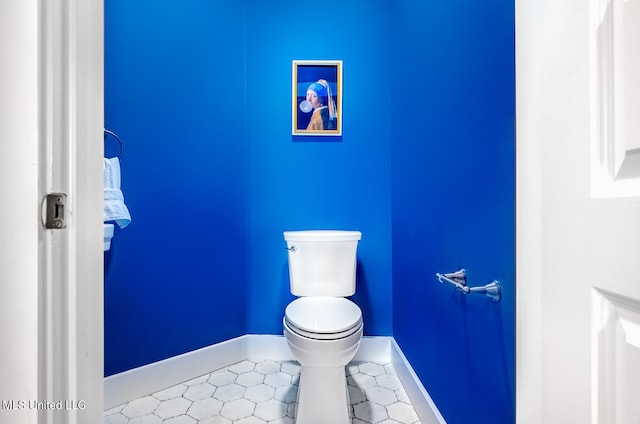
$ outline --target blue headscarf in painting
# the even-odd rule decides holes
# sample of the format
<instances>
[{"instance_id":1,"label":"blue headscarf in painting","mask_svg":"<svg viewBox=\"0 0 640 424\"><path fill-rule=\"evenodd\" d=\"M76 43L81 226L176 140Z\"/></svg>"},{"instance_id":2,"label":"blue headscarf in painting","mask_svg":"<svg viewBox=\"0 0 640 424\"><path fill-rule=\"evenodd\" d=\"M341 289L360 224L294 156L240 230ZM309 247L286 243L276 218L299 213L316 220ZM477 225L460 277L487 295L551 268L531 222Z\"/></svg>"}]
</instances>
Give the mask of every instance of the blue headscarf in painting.
<instances>
[{"instance_id":1,"label":"blue headscarf in painting","mask_svg":"<svg viewBox=\"0 0 640 424\"><path fill-rule=\"evenodd\" d=\"M328 95L327 89L325 86L318 82L313 82L315 83L310 84L307 90L311 90L315 92L318 96L319 97L327 97Z\"/></svg>"}]
</instances>

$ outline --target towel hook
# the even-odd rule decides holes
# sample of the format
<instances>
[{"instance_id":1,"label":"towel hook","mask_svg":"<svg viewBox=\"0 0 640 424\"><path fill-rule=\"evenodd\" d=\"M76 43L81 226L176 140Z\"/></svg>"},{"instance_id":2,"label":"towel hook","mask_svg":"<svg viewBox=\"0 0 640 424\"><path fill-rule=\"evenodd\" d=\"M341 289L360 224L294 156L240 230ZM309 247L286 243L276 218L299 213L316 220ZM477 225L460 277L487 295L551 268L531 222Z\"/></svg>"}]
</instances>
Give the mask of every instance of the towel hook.
<instances>
[{"instance_id":1,"label":"towel hook","mask_svg":"<svg viewBox=\"0 0 640 424\"><path fill-rule=\"evenodd\" d=\"M121 159L123 155L123 151L124 149L122 141L117 134L105 128L104 131L104 136L105 142L109 135L110 135L114 137L117 141L120 149L118 155L117 154L118 159Z\"/></svg>"}]
</instances>

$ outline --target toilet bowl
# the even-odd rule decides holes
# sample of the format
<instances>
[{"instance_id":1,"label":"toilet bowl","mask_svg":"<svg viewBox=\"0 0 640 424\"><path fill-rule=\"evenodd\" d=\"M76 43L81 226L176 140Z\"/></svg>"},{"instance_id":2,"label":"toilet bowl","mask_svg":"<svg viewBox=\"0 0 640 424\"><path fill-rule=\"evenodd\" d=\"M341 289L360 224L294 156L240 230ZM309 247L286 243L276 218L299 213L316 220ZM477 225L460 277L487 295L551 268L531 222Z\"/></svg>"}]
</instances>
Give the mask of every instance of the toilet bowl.
<instances>
[{"instance_id":1,"label":"toilet bowl","mask_svg":"<svg viewBox=\"0 0 640 424\"><path fill-rule=\"evenodd\" d=\"M350 404L345 371L345 367L357 352L363 333L362 313L358 305L342 296L351 296L355 291L356 246L361 232L333 231L284 232L289 251L289 265L292 294L301 296L287 305L283 319L284 335L292 355L301 365L296 418L295 424L351 424Z\"/></svg>"},{"instance_id":2,"label":"toilet bowl","mask_svg":"<svg viewBox=\"0 0 640 424\"><path fill-rule=\"evenodd\" d=\"M351 424L350 404L345 372L345 366L355 357L363 332L362 316L359 307L345 298L319 297L298 298L287 306L283 320L284 334L293 357L302 365L298 391L298 404L295 424Z\"/></svg>"}]
</instances>

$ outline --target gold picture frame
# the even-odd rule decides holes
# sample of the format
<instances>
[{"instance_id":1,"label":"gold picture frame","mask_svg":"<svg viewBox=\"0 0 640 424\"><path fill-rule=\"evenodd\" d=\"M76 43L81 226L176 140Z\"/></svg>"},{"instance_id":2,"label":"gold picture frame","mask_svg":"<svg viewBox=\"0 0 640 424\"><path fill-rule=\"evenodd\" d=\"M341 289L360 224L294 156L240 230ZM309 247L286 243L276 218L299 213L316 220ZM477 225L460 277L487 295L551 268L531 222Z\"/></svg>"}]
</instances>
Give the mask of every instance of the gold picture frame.
<instances>
[{"instance_id":1,"label":"gold picture frame","mask_svg":"<svg viewBox=\"0 0 640 424\"><path fill-rule=\"evenodd\" d=\"M292 60L292 135L342 136L342 60Z\"/></svg>"}]
</instances>

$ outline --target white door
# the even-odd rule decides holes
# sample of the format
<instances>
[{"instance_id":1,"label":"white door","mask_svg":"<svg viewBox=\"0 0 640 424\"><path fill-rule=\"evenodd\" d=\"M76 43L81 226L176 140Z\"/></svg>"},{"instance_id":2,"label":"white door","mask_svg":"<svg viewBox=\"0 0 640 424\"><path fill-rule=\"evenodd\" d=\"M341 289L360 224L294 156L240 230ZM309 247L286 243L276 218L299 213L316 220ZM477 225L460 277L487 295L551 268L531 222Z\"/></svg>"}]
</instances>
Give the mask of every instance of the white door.
<instances>
[{"instance_id":1,"label":"white door","mask_svg":"<svg viewBox=\"0 0 640 424\"><path fill-rule=\"evenodd\" d=\"M640 0L516 0L517 215L517 423L640 423L640 162Z\"/></svg>"}]
</instances>

